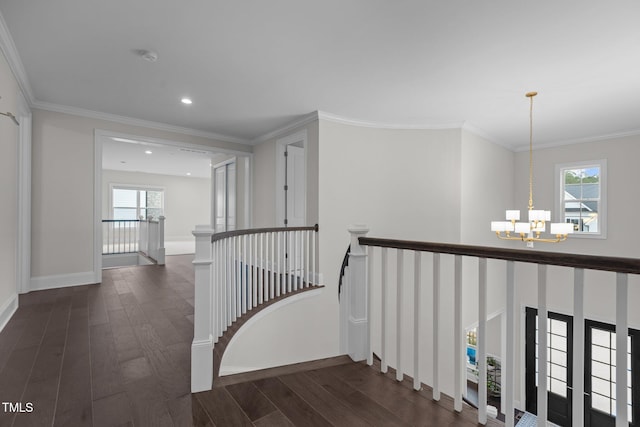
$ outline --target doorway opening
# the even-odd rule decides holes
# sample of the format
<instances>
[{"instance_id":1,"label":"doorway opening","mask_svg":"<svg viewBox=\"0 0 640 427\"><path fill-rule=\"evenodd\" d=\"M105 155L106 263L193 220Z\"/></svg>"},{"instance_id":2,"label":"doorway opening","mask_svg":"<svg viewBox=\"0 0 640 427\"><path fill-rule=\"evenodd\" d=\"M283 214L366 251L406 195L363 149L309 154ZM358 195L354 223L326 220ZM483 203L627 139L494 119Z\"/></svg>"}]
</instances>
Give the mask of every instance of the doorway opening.
<instances>
[{"instance_id":1,"label":"doorway opening","mask_svg":"<svg viewBox=\"0 0 640 427\"><path fill-rule=\"evenodd\" d=\"M307 131L303 130L284 138L277 140L276 161L276 218L277 226L292 227L306 226L306 159Z\"/></svg>"},{"instance_id":2,"label":"doorway opening","mask_svg":"<svg viewBox=\"0 0 640 427\"><path fill-rule=\"evenodd\" d=\"M502 382L503 324L503 312L489 317L487 320L486 335L487 387L487 416L504 421L504 417L501 412L503 406L502 401L503 396L501 392ZM477 342L478 338L477 325L474 325L466 330L465 352L466 356L466 369L464 398L468 403L477 408L479 404L478 388L479 380L478 376L479 372L477 353Z\"/></svg>"},{"instance_id":3,"label":"doorway opening","mask_svg":"<svg viewBox=\"0 0 640 427\"><path fill-rule=\"evenodd\" d=\"M250 154L205 146L97 130L95 134L95 146L94 257L94 273L98 283L101 278L103 251L105 234L103 220L112 220L116 212L125 212L121 202L114 206L113 189L126 187L151 190L162 195L160 206L150 206L157 209L149 209L148 202L149 197L145 197L144 210L140 197L135 198L136 204L126 212L145 212L144 217L153 216L153 221L158 221L160 216L164 216L164 248L167 255L187 254L195 252L195 241L191 233L197 224L209 224L213 227L214 206L213 195L214 182L213 167L229 158L236 158L244 175L238 177L242 199L238 218L244 224L250 216Z\"/></svg>"}]
</instances>

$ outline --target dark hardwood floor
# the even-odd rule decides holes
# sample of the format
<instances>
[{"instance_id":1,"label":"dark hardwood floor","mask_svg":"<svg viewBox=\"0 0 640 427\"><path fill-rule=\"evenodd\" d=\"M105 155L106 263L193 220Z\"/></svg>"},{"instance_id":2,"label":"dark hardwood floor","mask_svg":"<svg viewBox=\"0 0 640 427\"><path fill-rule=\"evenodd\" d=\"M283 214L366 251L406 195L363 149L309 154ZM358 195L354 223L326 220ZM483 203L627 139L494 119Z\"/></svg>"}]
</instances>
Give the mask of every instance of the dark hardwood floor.
<instances>
[{"instance_id":1,"label":"dark hardwood floor","mask_svg":"<svg viewBox=\"0 0 640 427\"><path fill-rule=\"evenodd\" d=\"M347 356L234 376L220 378L213 390L195 394L193 402L194 425L199 426L429 426L477 426L477 410L465 404L462 413L453 412L453 400L443 394L439 402L432 401L432 390L426 386L419 392L413 391L411 379L407 377L401 382L395 381L395 371L391 369L385 374L380 373L377 360L371 368L364 363L353 363ZM488 426L504 426L502 422L490 418Z\"/></svg>"},{"instance_id":2,"label":"dark hardwood floor","mask_svg":"<svg viewBox=\"0 0 640 427\"><path fill-rule=\"evenodd\" d=\"M170 256L165 267L153 266L119 268L103 271L103 284L34 292L20 296L20 308L0 334L0 401L34 405L32 412L10 413L0 408L0 426L290 426L356 426L375 425L476 426L477 412L467 405L461 414L454 413L452 400L443 395L440 402L433 402L429 388L419 392L412 391L411 381L396 382L394 371L382 375L375 369L342 357L220 378L212 391L191 395L190 390L190 348L193 335L193 299L194 273L191 256ZM492 420L489 425L503 425Z\"/></svg>"},{"instance_id":3,"label":"dark hardwood floor","mask_svg":"<svg viewBox=\"0 0 640 427\"><path fill-rule=\"evenodd\" d=\"M9 413L0 408L0 426L119 426L124 425L147 426L192 426L190 382L190 348L193 335L193 299L194 271L191 263L193 256L167 256L167 267L157 266L132 267L103 270L103 284L34 292L20 296L20 307L0 335L0 402L33 403L33 412Z\"/></svg>"}]
</instances>

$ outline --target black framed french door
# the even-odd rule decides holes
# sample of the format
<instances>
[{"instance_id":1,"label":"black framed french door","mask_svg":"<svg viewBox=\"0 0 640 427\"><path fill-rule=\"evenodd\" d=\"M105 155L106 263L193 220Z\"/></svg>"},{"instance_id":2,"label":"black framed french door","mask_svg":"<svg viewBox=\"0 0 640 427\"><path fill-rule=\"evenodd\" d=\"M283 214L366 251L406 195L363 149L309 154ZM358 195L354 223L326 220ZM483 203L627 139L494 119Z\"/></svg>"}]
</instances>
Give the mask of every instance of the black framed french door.
<instances>
[{"instance_id":1,"label":"black framed french door","mask_svg":"<svg viewBox=\"0 0 640 427\"><path fill-rule=\"evenodd\" d=\"M548 312L547 327L547 372L548 420L557 425L570 427L572 423L572 407L573 339L573 320L571 316ZM538 322L537 309L526 307L525 323L526 336L525 349L525 369L526 411L537 415L538 356Z\"/></svg>"},{"instance_id":2,"label":"black framed french door","mask_svg":"<svg viewBox=\"0 0 640 427\"><path fill-rule=\"evenodd\" d=\"M585 320L585 427L615 427L616 401L616 339L615 326L600 322ZM640 425L640 387L636 386L640 383L640 331L629 329L628 344L627 402L629 425L633 426Z\"/></svg>"}]
</instances>

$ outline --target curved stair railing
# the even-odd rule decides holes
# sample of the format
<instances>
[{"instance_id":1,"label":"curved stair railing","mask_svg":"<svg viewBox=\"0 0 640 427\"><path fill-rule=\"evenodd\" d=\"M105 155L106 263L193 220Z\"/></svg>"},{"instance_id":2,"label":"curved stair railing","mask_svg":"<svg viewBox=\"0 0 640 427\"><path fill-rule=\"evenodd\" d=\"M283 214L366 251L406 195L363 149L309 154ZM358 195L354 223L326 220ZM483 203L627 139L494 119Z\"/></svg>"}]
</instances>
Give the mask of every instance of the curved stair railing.
<instances>
[{"instance_id":1,"label":"curved stair railing","mask_svg":"<svg viewBox=\"0 0 640 427\"><path fill-rule=\"evenodd\" d=\"M214 234L209 226L197 226L193 233L196 239L194 315L194 338L192 346L192 392L212 389L214 374L220 367L214 367L214 347L220 342L220 348L215 353L215 361L219 361L228 342L240 325L263 307L283 298L317 286L318 225L306 227L293 227L238 230Z\"/></svg>"},{"instance_id":2,"label":"curved stair railing","mask_svg":"<svg viewBox=\"0 0 640 427\"><path fill-rule=\"evenodd\" d=\"M369 365L373 364L374 351L379 352L381 372L395 369L397 381L401 381L405 374L412 376L415 390L428 386L435 401L440 400L443 383L448 383L455 412L461 412L463 407L463 381L466 370L464 345L463 298L477 305L478 321L477 347L478 375L478 424L487 424L487 326L488 280L504 280L505 338L501 386L504 399L503 411L506 415L505 426L514 427L516 379L524 380L522 372L515 371L518 358L517 348L524 339L524 326L516 328L519 301L516 297L519 282L537 287L537 315L547 319L550 304L548 276L553 271L555 280L569 280L562 286L573 287L573 342L572 346L573 398L570 402L574 425L584 425L585 401L585 361L585 300L602 294L601 288L608 289L616 298L600 301L615 312L616 354L610 361L617 365L615 389L617 396L627 396L629 309L629 298L633 295L629 282L637 284L640 273L640 259L560 253L442 243L397 240L367 237L368 229L364 226L354 226L349 229L351 236L349 262L340 301L342 318L341 343L354 361L366 360ZM538 425L546 424L551 407L548 403L549 377L547 352L540 351L538 357L538 386L536 390ZM615 400L617 426L628 425L627 399ZM538 346L548 347L548 322L538 322ZM469 277L462 275L474 269L463 269L463 259L478 271ZM425 339L426 331L431 331L431 340ZM537 273L533 270L525 264L535 264ZM446 378L442 373L454 369ZM463 281L468 292L463 295Z\"/></svg>"}]
</instances>

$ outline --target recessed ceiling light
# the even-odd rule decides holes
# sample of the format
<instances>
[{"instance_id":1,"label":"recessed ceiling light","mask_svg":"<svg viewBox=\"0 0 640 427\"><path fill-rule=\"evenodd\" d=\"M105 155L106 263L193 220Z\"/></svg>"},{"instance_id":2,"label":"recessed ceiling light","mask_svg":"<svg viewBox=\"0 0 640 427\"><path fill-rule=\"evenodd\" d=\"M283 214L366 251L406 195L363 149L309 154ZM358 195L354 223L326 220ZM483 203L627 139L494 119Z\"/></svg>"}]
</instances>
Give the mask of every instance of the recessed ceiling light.
<instances>
[{"instance_id":1,"label":"recessed ceiling light","mask_svg":"<svg viewBox=\"0 0 640 427\"><path fill-rule=\"evenodd\" d=\"M146 149L145 154L152 154L152 151L151 150L147 150Z\"/></svg>"},{"instance_id":2,"label":"recessed ceiling light","mask_svg":"<svg viewBox=\"0 0 640 427\"><path fill-rule=\"evenodd\" d=\"M189 172L186 173L187 176L191 176L191 173Z\"/></svg>"},{"instance_id":3,"label":"recessed ceiling light","mask_svg":"<svg viewBox=\"0 0 640 427\"><path fill-rule=\"evenodd\" d=\"M156 62L158 58L158 53L152 50L141 49L136 51L137 54L143 59L150 62Z\"/></svg>"},{"instance_id":4,"label":"recessed ceiling light","mask_svg":"<svg viewBox=\"0 0 640 427\"><path fill-rule=\"evenodd\" d=\"M192 100L189 98L185 97L181 99L181 101L183 104L190 105L192 104Z\"/></svg>"}]
</instances>

